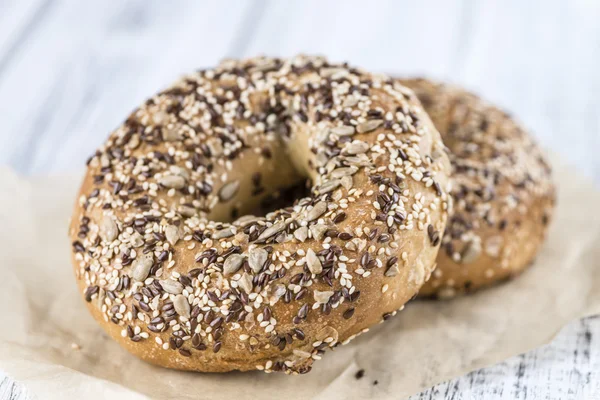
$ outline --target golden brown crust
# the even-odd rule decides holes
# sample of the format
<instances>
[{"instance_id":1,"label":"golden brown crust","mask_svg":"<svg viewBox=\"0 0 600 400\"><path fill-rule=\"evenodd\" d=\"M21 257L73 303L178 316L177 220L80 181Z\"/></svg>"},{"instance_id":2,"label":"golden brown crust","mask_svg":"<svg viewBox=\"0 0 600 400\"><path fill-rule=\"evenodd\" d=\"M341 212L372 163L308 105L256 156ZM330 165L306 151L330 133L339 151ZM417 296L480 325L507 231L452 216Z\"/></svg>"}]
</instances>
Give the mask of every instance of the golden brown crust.
<instances>
[{"instance_id":1,"label":"golden brown crust","mask_svg":"<svg viewBox=\"0 0 600 400\"><path fill-rule=\"evenodd\" d=\"M458 88L421 79L400 81L414 90L449 149L452 166L452 194L454 204L437 261L438 265L430 280L420 291L420 295L446 297L480 288L516 275L532 263L544 240L555 202L555 189L551 176L551 170L540 149L529 135L507 114L470 93Z\"/></svg>"},{"instance_id":2,"label":"golden brown crust","mask_svg":"<svg viewBox=\"0 0 600 400\"><path fill-rule=\"evenodd\" d=\"M430 274L439 246L439 233L445 228L449 163L438 134L409 91L390 79L311 57L298 57L288 60L265 58L225 62L214 70L200 71L185 77L135 110L90 160L72 218L73 262L78 284L92 314L117 342L142 359L171 368L212 372L256 369L303 374L325 349L348 341L397 310L413 297ZM264 217L243 216L274 190L308 178L314 183L310 196Z\"/></svg>"}]
</instances>

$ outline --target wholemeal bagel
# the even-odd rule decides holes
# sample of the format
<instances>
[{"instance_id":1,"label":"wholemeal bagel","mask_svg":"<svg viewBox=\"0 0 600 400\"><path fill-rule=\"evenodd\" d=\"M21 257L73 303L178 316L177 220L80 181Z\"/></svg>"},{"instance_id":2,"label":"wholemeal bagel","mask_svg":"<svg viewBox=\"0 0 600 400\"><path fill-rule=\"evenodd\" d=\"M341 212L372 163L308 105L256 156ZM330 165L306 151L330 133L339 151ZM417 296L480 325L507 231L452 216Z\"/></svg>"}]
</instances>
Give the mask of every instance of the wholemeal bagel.
<instances>
[{"instance_id":1,"label":"wholemeal bagel","mask_svg":"<svg viewBox=\"0 0 600 400\"><path fill-rule=\"evenodd\" d=\"M442 242L437 268L420 292L422 296L450 297L458 293L468 292L508 278L519 273L532 263L544 240L555 203L555 191L550 167L536 143L509 115L462 89L422 79L407 79L400 82L413 89L438 130L449 150L452 167L452 195L454 206Z\"/></svg>"},{"instance_id":2,"label":"wholemeal bagel","mask_svg":"<svg viewBox=\"0 0 600 400\"><path fill-rule=\"evenodd\" d=\"M305 373L326 348L344 343L394 313L416 294L433 269L446 219L449 164L441 138L411 92L392 79L341 65L334 65L321 58L301 56L287 60L264 58L223 62L219 67L187 75L134 111L89 161L70 226L75 276L91 313L111 336L130 352L151 363L177 369L202 371L257 370ZM311 195L263 217L244 215L277 189L308 179L312 181Z\"/></svg>"}]
</instances>

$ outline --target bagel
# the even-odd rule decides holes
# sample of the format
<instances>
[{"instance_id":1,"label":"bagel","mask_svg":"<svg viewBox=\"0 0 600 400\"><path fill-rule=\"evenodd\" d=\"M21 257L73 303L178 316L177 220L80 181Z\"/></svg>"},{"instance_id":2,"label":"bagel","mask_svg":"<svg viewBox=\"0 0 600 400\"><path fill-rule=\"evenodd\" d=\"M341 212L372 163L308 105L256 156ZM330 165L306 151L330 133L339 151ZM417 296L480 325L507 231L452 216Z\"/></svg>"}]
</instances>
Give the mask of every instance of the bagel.
<instances>
[{"instance_id":1,"label":"bagel","mask_svg":"<svg viewBox=\"0 0 600 400\"><path fill-rule=\"evenodd\" d=\"M543 243L554 208L556 192L550 167L542 152L530 135L508 114L463 89L422 79L407 79L400 82L413 90L442 136L444 143L448 147L452 166L452 196L454 204L442 242L442 247L437 259L437 268L420 292L421 296L451 297L459 293L470 292L517 275L533 262Z\"/></svg>"},{"instance_id":2,"label":"bagel","mask_svg":"<svg viewBox=\"0 0 600 400\"><path fill-rule=\"evenodd\" d=\"M71 221L72 261L79 288L93 317L121 346L145 361L169 368L200 371L260 370L304 374L326 349L348 341L393 314L415 295L432 272L447 217L450 165L439 135L413 95L395 80L316 57L299 56L289 59L263 58L225 61L216 68L188 74L135 110L89 160ZM264 216L246 215L276 190L308 179L312 182L310 195Z\"/></svg>"}]
</instances>

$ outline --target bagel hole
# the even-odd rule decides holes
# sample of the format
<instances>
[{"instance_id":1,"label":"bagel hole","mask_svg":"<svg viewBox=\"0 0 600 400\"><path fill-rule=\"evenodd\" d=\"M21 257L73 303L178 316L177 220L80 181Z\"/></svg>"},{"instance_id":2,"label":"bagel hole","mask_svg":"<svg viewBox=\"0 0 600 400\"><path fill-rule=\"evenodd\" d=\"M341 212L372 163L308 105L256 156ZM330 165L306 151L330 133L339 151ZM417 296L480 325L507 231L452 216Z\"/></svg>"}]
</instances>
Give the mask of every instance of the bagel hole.
<instances>
[{"instance_id":1,"label":"bagel hole","mask_svg":"<svg viewBox=\"0 0 600 400\"><path fill-rule=\"evenodd\" d=\"M294 206L300 199L310 196L312 184L309 178L305 180L288 187L277 189L267 195L261 200L260 205L249 213L258 217L263 217L272 212L281 209ZM238 214L235 218L243 216Z\"/></svg>"}]
</instances>

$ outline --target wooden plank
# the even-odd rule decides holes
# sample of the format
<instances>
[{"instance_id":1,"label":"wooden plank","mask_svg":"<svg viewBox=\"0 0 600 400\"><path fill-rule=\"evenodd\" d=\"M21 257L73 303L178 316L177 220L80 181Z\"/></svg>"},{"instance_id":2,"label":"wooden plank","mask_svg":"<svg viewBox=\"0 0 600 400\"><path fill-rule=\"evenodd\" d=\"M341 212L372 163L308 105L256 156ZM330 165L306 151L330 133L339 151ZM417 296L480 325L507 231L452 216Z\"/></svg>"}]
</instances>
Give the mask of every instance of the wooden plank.
<instances>
[{"instance_id":1,"label":"wooden plank","mask_svg":"<svg viewBox=\"0 0 600 400\"><path fill-rule=\"evenodd\" d=\"M463 12L462 7L466 2L423 1L421 7L411 7L412 2L388 0L368 4L359 0L342 1L327 1L309 0L302 2L269 2L261 21L257 24L253 39L243 55L267 54L288 56L302 52L325 55L334 60L347 60L357 65L375 70L411 74L426 72L431 75L442 76L447 73L454 49L458 46L459 35L457 25Z\"/></svg>"},{"instance_id":2,"label":"wooden plank","mask_svg":"<svg viewBox=\"0 0 600 400\"><path fill-rule=\"evenodd\" d=\"M543 144L560 153L584 172L600 181L595 151L600 148L598 116L600 101L597 90L600 85L600 27L596 22L600 16L600 7L597 2L581 1L566 2L541 0L525 2L515 0L500 2L478 2L473 5L474 25L467 49L460 65L452 74L455 80L481 93L487 98L501 105L522 120Z\"/></svg>"},{"instance_id":3,"label":"wooden plank","mask_svg":"<svg viewBox=\"0 0 600 400\"><path fill-rule=\"evenodd\" d=\"M14 381L10 378L6 376L3 376L2 371L0 371L0 400L29 400L33 399L33 398L22 385Z\"/></svg>"},{"instance_id":4,"label":"wooden plank","mask_svg":"<svg viewBox=\"0 0 600 400\"><path fill-rule=\"evenodd\" d=\"M35 0L29 1L5 0L0 3L0 77L4 68L8 64L19 47L25 43L33 31L35 26L39 25L40 21L45 17L52 4L50 0Z\"/></svg>"},{"instance_id":5,"label":"wooden plank","mask_svg":"<svg viewBox=\"0 0 600 400\"><path fill-rule=\"evenodd\" d=\"M600 394L600 317L593 317L574 322L564 329L551 344L526 354L511 358L500 364L473 372L462 377L436 386L410 398L412 400L450 399L455 400L486 399L518 400L567 399L591 399Z\"/></svg>"},{"instance_id":6,"label":"wooden plank","mask_svg":"<svg viewBox=\"0 0 600 400\"><path fill-rule=\"evenodd\" d=\"M22 172L30 172L68 169L80 165L108 134L137 104L181 73L205 65L212 65L225 56L236 33L226 27L237 25L244 14L244 7L231 7L223 11L216 2L204 3L190 2L185 11L162 2L148 8L145 1L101 3L65 2L54 8L49 16L37 29L26 46L21 47L0 79L0 93L11 94L0 98L0 111L8 116L3 136L13 132L11 147L0 149L0 157Z\"/></svg>"}]
</instances>

